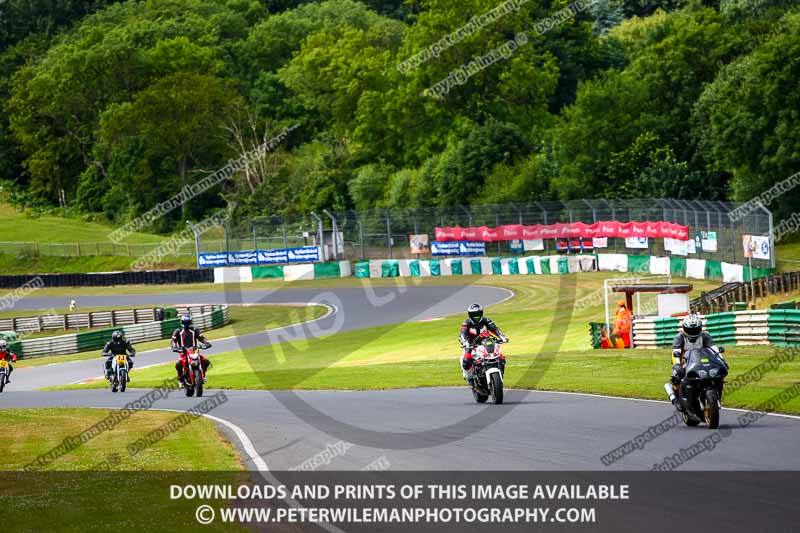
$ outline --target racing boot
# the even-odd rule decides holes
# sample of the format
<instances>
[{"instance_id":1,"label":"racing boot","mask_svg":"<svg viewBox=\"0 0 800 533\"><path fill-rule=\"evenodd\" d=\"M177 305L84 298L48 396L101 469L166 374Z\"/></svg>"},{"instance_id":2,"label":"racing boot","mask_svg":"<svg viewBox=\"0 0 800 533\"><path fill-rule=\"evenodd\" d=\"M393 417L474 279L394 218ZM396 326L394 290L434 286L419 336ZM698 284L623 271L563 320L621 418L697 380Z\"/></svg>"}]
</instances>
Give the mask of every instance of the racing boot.
<instances>
[{"instance_id":1,"label":"racing boot","mask_svg":"<svg viewBox=\"0 0 800 533\"><path fill-rule=\"evenodd\" d=\"M677 396L677 388L674 384L670 383L664 383L664 389L667 394L669 399L674 407L683 414L684 410L683 406Z\"/></svg>"}]
</instances>

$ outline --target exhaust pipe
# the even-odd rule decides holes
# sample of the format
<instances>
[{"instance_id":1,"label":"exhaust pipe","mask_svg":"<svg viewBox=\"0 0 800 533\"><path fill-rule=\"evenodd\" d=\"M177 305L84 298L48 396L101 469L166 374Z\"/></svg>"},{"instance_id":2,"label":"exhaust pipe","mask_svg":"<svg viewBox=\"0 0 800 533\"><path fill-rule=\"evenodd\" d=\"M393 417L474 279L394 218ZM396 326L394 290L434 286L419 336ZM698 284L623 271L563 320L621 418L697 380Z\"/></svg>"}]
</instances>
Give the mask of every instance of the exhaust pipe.
<instances>
[{"instance_id":1,"label":"exhaust pipe","mask_svg":"<svg viewBox=\"0 0 800 533\"><path fill-rule=\"evenodd\" d=\"M665 383L664 385L664 389L670 401L671 402L675 402L674 401L676 397L672 386L671 383Z\"/></svg>"}]
</instances>

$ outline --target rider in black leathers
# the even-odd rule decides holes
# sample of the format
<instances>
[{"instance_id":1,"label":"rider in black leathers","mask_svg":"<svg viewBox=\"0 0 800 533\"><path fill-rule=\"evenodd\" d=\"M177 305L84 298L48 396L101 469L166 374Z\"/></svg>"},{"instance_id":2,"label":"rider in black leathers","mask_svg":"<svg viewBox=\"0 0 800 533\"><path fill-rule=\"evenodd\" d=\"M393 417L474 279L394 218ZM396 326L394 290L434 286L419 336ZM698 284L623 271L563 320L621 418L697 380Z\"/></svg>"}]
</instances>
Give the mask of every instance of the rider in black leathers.
<instances>
[{"instance_id":1,"label":"rider in black leathers","mask_svg":"<svg viewBox=\"0 0 800 533\"><path fill-rule=\"evenodd\" d=\"M463 377L472 387L473 383L473 361L472 350L474 343L480 336L481 331L485 329L497 337L503 342L508 342L508 338L492 320L484 315L483 309L480 304L475 303L470 305L467 312L468 316L466 320L461 325L459 337L459 341L463 349L463 354L461 357L461 362Z\"/></svg>"},{"instance_id":2,"label":"rider in black leathers","mask_svg":"<svg viewBox=\"0 0 800 533\"><path fill-rule=\"evenodd\" d=\"M129 370L133 368L133 362L132 357L135 357L136 352L132 345L128 340L124 338L123 332L118 330L113 332L111 340L107 342L102 351L101 357L106 357L105 365L106 377L110 379L112 370L112 361L114 356L124 354L127 356L128 366ZM128 383L130 380L130 372L128 372Z\"/></svg>"}]
</instances>

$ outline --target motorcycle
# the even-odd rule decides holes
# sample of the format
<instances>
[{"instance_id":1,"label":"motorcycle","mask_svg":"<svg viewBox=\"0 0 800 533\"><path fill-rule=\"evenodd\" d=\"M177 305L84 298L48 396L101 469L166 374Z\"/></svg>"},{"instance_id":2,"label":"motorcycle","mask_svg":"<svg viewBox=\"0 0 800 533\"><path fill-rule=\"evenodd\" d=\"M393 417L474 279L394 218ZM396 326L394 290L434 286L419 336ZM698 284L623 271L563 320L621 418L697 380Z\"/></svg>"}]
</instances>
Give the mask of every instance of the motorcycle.
<instances>
[{"instance_id":1,"label":"motorcycle","mask_svg":"<svg viewBox=\"0 0 800 533\"><path fill-rule=\"evenodd\" d=\"M127 387L129 368L127 357L124 353L113 356L112 361L111 374L108 379L111 385L111 391L115 394L118 390L121 392L125 392Z\"/></svg>"},{"instance_id":2,"label":"motorcycle","mask_svg":"<svg viewBox=\"0 0 800 533\"><path fill-rule=\"evenodd\" d=\"M494 404L502 404L504 395L503 384L503 379L506 360L500 346L502 341L491 335L486 331L482 331L472 348L473 360L473 380L472 391L475 402L484 403L491 397Z\"/></svg>"},{"instance_id":3,"label":"motorcycle","mask_svg":"<svg viewBox=\"0 0 800 533\"><path fill-rule=\"evenodd\" d=\"M9 367L9 362L6 359L0 360L0 392L3 391L8 379Z\"/></svg>"},{"instance_id":4,"label":"motorcycle","mask_svg":"<svg viewBox=\"0 0 800 533\"><path fill-rule=\"evenodd\" d=\"M724 379L728 374L728 365L720 354L724 352L724 347L720 347L719 352L709 348L702 348L690 350L685 354L685 375L678 389L680 406L684 407L682 413L684 422L687 426L694 427L702 422L706 422L708 429L715 429L719 428L721 403ZM664 387L671 401L675 398L671 383L667 383Z\"/></svg>"},{"instance_id":5,"label":"motorcycle","mask_svg":"<svg viewBox=\"0 0 800 533\"><path fill-rule=\"evenodd\" d=\"M199 347L189 348L175 347L173 351L184 354L182 361L182 372L183 384L187 398L195 395L200 398L203 394L203 388L205 376L201 363L200 352ZM206 349L211 347L211 343L205 343L201 348Z\"/></svg>"}]
</instances>

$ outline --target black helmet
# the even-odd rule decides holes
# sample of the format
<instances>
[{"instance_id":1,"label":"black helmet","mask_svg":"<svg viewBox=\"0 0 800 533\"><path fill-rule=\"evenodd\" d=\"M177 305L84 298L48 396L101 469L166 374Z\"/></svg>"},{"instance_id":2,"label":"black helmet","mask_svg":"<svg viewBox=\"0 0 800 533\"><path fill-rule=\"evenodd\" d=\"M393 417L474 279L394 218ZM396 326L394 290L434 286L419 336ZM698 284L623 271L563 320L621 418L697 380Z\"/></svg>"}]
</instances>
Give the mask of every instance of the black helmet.
<instances>
[{"instance_id":1,"label":"black helmet","mask_svg":"<svg viewBox=\"0 0 800 533\"><path fill-rule=\"evenodd\" d=\"M484 315L483 308L480 304L474 303L469 306L467 311L469 319L475 324L478 324L482 319Z\"/></svg>"},{"instance_id":2,"label":"black helmet","mask_svg":"<svg viewBox=\"0 0 800 533\"><path fill-rule=\"evenodd\" d=\"M685 335L686 335L690 342L694 342L700 335L703 329L702 320L698 314L690 314L684 318L681 326Z\"/></svg>"},{"instance_id":3,"label":"black helmet","mask_svg":"<svg viewBox=\"0 0 800 533\"><path fill-rule=\"evenodd\" d=\"M181 317L181 323L183 327L183 328L188 329L192 324L192 320L190 316L191 315L186 314Z\"/></svg>"},{"instance_id":4,"label":"black helmet","mask_svg":"<svg viewBox=\"0 0 800 533\"><path fill-rule=\"evenodd\" d=\"M123 339L123 335L122 331L118 330L117 330L112 333L112 341L119 341Z\"/></svg>"}]
</instances>

